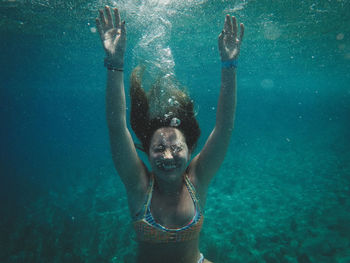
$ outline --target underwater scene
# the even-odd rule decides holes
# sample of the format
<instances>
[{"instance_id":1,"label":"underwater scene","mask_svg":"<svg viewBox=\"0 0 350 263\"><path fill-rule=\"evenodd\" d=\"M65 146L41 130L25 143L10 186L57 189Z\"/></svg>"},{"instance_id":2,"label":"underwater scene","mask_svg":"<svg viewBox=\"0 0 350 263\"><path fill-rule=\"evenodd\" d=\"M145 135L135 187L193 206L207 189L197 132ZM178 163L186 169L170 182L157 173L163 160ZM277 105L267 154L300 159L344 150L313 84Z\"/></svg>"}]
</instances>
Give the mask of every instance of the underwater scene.
<instances>
[{"instance_id":1,"label":"underwater scene","mask_svg":"<svg viewBox=\"0 0 350 263\"><path fill-rule=\"evenodd\" d=\"M229 0L118 0L112 1L64 0L1 0L0 5L0 247L0 263L25 262L89 262L135 263L137 247L126 196L126 191L114 167L111 155L105 109L106 69L102 63L105 56L95 25L98 10L106 5L117 7L126 23L127 41L125 60L125 86L129 121L129 77L133 68L140 64L145 66L144 84L146 89L161 75L173 76L187 90L193 100L202 133L195 152L200 151L214 126L221 78L221 64L218 49L218 36L221 32L226 14L234 15L239 23L245 23L245 32L237 69L237 106L234 130L225 160L209 187L203 228L200 237L200 250L207 259L216 263L307 263L311 262L350 263L350 1L346 0ZM148 157L140 151L140 155L146 163Z\"/></svg>"}]
</instances>

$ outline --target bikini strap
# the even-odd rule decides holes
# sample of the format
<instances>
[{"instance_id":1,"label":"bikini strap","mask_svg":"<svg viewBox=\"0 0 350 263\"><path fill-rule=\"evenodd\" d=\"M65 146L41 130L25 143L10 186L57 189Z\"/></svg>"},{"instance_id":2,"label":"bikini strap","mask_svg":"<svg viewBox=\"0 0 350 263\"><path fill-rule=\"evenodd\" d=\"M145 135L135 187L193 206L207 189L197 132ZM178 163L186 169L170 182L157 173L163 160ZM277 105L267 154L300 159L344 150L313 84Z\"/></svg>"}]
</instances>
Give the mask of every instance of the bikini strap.
<instances>
[{"instance_id":1,"label":"bikini strap","mask_svg":"<svg viewBox=\"0 0 350 263\"><path fill-rule=\"evenodd\" d=\"M152 197L154 185L154 176L155 175L151 174L149 187L147 191L147 199L144 209L145 207L144 216L145 216L147 212L147 210L150 205L150 204Z\"/></svg>"},{"instance_id":2,"label":"bikini strap","mask_svg":"<svg viewBox=\"0 0 350 263\"><path fill-rule=\"evenodd\" d=\"M151 173L150 178L149 185L146 193L146 197L142 208L139 213L138 212L136 218L144 218L146 216L148 207L149 207L151 199L152 199L153 188L154 182L154 175L152 174Z\"/></svg>"},{"instance_id":3,"label":"bikini strap","mask_svg":"<svg viewBox=\"0 0 350 263\"><path fill-rule=\"evenodd\" d=\"M150 180L148 188L146 194L146 199L143 206L142 210L138 213L138 218L139 218L141 214L143 219L147 214L148 207L149 208L152 197L154 185L154 180L155 182L154 176L152 173L150 176ZM197 207L199 208L200 212L202 211L201 206L199 200L199 199L197 196L195 188L191 182L187 175L185 175L185 182L186 186L189 191L191 197L194 201Z\"/></svg>"},{"instance_id":4,"label":"bikini strap","mask_svg":"<svg viewBox=\"0 0 350 263\"><path fill-rule=\"evenodd\" d=\"M199 199L197 196L196 191L194 186L186 174L185 176L185 182L190 194L196 205L200 210L201 212L201 208L200 204Z\"/></svg>"}]
</instances>

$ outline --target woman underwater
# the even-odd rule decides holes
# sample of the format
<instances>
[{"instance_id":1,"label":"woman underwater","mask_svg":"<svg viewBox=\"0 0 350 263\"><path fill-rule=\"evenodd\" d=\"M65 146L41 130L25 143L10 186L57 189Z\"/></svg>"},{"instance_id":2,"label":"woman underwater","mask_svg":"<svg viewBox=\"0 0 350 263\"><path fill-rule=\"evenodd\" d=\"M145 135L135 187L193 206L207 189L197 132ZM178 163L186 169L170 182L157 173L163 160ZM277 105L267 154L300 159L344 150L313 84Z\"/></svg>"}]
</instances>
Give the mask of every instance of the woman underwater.
<instances>
[{"instance_id":1,"label":"woman underwater","mask_svg":"<svg viewBox=\"0 0 350 263\"><path fill-rule=\"evenodd\" d=\"M233 128L236 103L236 66L245 27L240 23L240 35L237 37L238 29L235 17L226 16L223 30L219 36L218 43L222 64L221 87L217 109L215 126L201 151L191 161L191 154L200 135L200 131L193 108L193 102L181 89L169 88L165 98L156 84L147 95L141 86L140 67L132 72L130 93L131 97L131 125L143 148L148 157L151 168L150 172L137 154L136 148L126 123L126 108L124 88L124 55L126 47L126 32L125 21L121 21L118 9L106 6L104 11L99 9L99 17L95 21L106 53L105 64L107 71L106 110L112 155L116 169L126 189L129 206L138 243L137 263L199 263L210 262L199 252L199 235L204 218L203 213L209 184L223 161L226 153Z\"/></svg>"}]
</instances>

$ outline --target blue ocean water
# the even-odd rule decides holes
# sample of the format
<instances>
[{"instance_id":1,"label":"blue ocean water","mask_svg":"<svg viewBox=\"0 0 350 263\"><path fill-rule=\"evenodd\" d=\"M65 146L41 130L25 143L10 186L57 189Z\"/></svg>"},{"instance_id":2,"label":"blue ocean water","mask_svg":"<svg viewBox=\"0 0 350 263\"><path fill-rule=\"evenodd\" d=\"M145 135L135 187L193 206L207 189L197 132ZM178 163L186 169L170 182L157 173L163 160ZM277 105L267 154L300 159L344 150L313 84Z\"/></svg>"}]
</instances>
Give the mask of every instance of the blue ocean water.
<instances>
[{"instance_id":1,"label":"blue ocean water","mask_svg":"<svg viewBox=\"0 0 350 263\"><path fill-rule=\"evenodd\" d=\"M0 2L0 121L0 203L0 262L134 262L136 245L131 227L125 191L112 165L105 116L105 87L106 71L103 65L104 54L94 23L98 8L105 5L118 6L126 22L128 35L125 72L126 92L132 68L139 64L146 65L145 86L149 85L162 73L174 74L179 82L187 88L195 103L202 132L197 151L202 147L215 122L215 111L220 85L220 63L216 39L221 30L225 13L234 14L246 27L238 68L238 101L234 131L226 160L210 186L200 246L202 253L212 262L350 262L350 118L350 2L346 0L291 1L147 0L95 1L6 0Z\"/></svg>"}]
</instances>

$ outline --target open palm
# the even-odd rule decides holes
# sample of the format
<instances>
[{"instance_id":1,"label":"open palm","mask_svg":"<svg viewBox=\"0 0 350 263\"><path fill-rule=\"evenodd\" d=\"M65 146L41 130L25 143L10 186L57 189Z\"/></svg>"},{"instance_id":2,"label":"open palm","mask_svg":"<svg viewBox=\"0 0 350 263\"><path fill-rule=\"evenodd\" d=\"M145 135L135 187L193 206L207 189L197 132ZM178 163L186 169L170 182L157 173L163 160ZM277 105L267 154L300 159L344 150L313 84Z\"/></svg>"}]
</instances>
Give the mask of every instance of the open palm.
<instances>
[{"instance_id":1,"label":"open palm","mask_svg":"<svg viewBox=\"0 0 350 263\"><path fill-rule=\"evenodd\" d=\"M236 19L233 15L231 22L231 18L228 14L225 19L225 22L223 30L220 34L218 39L218 43L220 55L222 61L227 61L237 59L240 51L240 47L243 39L244 31L244 25L240 23L240 36L238 37L237 38L238 28Z\"/></svg>"},{"instance_id":2,"label":"open palm","mask_svg":"<svg viewBox=\"0 0 350 263\"><path fill-rule=\"evenodd\" d=\"M110 7L106 6L105 9L106 16L103 11L104 10L99 10L100 18L97 18L96 21L97 28L107 56L114 63L119 64L123 64L125 50L126 44L126 35L125 22L121 22L120 16L119 12L117 8L113 8L115 20L114 25L113 22L112 13Z\"/></svg>"}]
</instances>

